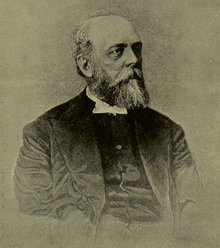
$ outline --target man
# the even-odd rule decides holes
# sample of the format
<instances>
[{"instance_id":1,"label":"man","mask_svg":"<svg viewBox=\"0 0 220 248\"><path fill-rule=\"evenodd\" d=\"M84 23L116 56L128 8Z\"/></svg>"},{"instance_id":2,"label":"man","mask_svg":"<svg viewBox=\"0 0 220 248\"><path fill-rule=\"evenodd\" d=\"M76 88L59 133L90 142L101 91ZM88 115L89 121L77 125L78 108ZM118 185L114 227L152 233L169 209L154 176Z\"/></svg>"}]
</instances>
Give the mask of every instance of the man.
<instances>
[{"instance_id":1,"label":"man","mask_svg":"<svg viewBox=\"0 0 220 248\"><path fill-rule=\"evenodd\" d=\"M81 210L90 221L91 225L96 227L101 217L106 215L110 215L123 220L127 228L133 221L146 222L157 222L167 218L171 215L175 226L179 224L183 207L194 200L195 183L198 183L196 168L189 151L182 128L167 117L147 107L148 103L148 94L145 88L142 70L142 44L139 36L130 22L119 16L108 15L90 18L78 29L74 36L75 46L74 52L78 72L84 77L88 85L82 93L73 99L48 111L33 122L24 128L24 144L21 149L14 177L16 195L21 209L24 213L39 215L47 215L64 220L71 210Z\"/></svg>"}]
</instances>

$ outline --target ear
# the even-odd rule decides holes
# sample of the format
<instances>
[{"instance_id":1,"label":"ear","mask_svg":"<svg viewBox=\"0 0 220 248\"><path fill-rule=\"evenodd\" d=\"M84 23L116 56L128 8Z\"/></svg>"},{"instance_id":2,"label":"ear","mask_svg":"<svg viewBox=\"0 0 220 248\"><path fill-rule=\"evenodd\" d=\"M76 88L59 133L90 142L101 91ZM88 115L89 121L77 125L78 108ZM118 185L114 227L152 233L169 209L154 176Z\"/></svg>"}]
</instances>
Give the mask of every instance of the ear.
<instances>
[{"instance_id":1,"label":"ear","mask_svg":"<svg viewBox=\"0 0 220 248\"><path fill-rule=\"evenodd\" d=\"M78 55L77 58L77 63L82 73L87 77L91 77L93 76L92 71L91 63L88 59L83 57L82 55Z\"/></svg>"}]
</instances>

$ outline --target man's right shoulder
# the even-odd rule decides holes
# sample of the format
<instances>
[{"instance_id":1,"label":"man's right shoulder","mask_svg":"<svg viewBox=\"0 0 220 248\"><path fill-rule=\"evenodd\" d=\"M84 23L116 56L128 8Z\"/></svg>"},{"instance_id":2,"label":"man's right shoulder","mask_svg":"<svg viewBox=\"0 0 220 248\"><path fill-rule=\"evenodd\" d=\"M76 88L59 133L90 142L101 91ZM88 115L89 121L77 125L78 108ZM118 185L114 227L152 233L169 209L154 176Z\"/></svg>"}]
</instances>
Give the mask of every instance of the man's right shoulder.
<instances>
[{"instance_id":1,"label":"man's right shoulder","mask_svg":"<svg viewBox=\"0 0 220 248\"><path fill-rule=\"evenodd\" d=\"M73 111L73 112L78 110L78 106L82 105L82 93L69 100L68 101L56 106L51 109L47 111L43 114L36 119L38 120L42 120L40 119L49 120L59 120L63 115L68 114L69 111Z\"/></svg>"},{"instance_id":2,"label":"man's right shoulder","mask_svg":"<svg viewBox=\"0 0 220 248\"><path fill-rule=\"evenodd\" d=\"M59 122L64 119L68 117L69 118L71 118L70 115L79 115L82 110L85 101L83 100L82 93L62 104L58 105L47 111L38 117L32 122L27 124L24 128L23 131L24 135L26 134L30 135L32 134L36 136L48 135L50 131L52 123L55 121L55 122Z\"/></svg>"}]
</instances>

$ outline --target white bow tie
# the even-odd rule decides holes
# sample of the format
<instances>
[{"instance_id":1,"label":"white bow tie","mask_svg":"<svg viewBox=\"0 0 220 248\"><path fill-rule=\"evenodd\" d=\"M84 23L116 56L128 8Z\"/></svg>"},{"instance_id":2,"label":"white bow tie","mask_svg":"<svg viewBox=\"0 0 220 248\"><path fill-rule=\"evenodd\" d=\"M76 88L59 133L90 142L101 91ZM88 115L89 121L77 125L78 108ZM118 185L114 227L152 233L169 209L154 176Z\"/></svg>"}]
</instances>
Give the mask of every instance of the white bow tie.
<instances>
[{"instance_id":1,"label":"white bow tie","mask_svg":"<svg viewBox=\"0 0 220 248\"><path fill-rule=\"evenodd\" d=\"M115 115L118 114L127 114L127 109L123 108L122 108L115 106L112 107L107 104L106 104L102 102L102 104L100 104L96 103L96 105L94 109L93 108L93 113L96 114L107 113L111 113Z\"/></svg>"}]
</instances>

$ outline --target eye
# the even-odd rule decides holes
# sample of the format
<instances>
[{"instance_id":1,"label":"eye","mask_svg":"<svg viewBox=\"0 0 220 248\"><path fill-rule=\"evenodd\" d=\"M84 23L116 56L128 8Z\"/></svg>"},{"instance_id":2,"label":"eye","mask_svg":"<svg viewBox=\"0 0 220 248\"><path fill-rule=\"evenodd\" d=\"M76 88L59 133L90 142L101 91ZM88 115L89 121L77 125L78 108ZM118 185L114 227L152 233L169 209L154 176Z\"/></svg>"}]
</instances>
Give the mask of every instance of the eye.
<instances>
[{"instance_id":1,"label":"eye","mask_svg":"<svg viewBox=\"0 0 220 248\"><path fill-rule=\"evenodd\" d=\"M113 49L108 53L109 56L113 58L117 58L121 57L124 51L124 48L122 47L117 47Z\"/></svg>"},{"instance_id":2,"label":"eye","mask_svg":"<svg viewBox=\"0 0 220 248\"><path fill-rule=\"evenodd\" d=\"M137 58L140 58L142 53L142 44L136 44L132 46L132 49Z\"/></svg>"}]
</instances>

